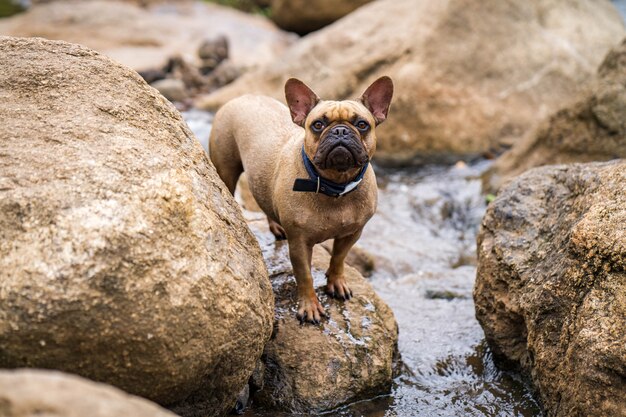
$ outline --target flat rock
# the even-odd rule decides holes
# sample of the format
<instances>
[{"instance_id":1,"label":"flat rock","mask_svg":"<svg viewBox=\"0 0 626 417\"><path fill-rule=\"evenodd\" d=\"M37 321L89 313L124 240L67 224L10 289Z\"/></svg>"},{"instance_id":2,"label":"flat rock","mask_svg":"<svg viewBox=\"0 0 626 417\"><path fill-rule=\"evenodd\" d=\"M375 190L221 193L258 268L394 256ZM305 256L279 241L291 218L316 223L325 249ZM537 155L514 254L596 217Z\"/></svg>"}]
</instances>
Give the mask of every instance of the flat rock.
<instances>
[{"instance_id":1,"label":"flat rock","mask_svg":"<svg viewBox=\"0 0 626 417\"><path fill-rule=\"evenodd\" d=\"M27 37L36 36L82 44L103 53L117 61L138 71L162 67L170 57L182 54L193 59L201 43L206 39L224 35L229 41L231 62L239 68L245 69L273 61L296 38L278 29L266 19L214 4L195 1L181 1L144 8L132 2L94 0L87 1L58 0L50 3L35 5L26 12L7 19L0 20L0 35Z\"/></svg>"},{"instance_id":2,"label":"flat rock","mask_svg":"<svg viewBox=\"0 0 626 417\"><path fill-rule=\"evenodd\" d=\"M172 408L181 415L219 415L233 405L236 397L249 378L272 330L273 295L259 246L247 227L237 205L217 175L204 150L172 105L131 70L85 47L55 40L0 37L0 166L0 368L32 367L57 369L106 383Z\"/></svg>"},{"instance_id":3,"label":"flat rock","mask_svg":"<svg viewBox=\"0 0 626 417\"><path fill-rule=\"evenodd\" d=\"M518 368L531 379L539 395L547 416L563 417L578 416L622 416L626 407L626 207L626 160L619 160L614 162L564 165L535 168L513 180L488 207L478 238L478 270L474 293L476 315L484 330L487 341L496 356L501 362Z\"/></svg>"},{"instance_id":4,"label":"flat rock","mask_svg":"<svg viewBox=\"0 0 626 417\"><path fill-rule=\"evenodd\" d=\"M288 77L296 77L307 83L321 97L340 99L358 97L373 80L383 75L391 76L396 88L388 120L378 129L377 161L392 164L441 161L455 162L461 157L499 151L517 140L544 118L576 96L593 74L609 49L618 43L626 34L621 17L609 1L563 0L501 1L462 0L420 1L412 0L380 0L365 5L330 26L304 37L273 62L240 78L235 82L197 101L199 106L214 110L229 100L244 93L257 92L283 100L284 83Z\"/></svg>"},{"instance_id":5,"label":"flat rock","mask_svg":"<svg viewBox=\"0 0 626 417\"><path fill-rule=\"evenodd\" d=\"M281 410L293 413L317 413L333 409L343 405L389 392L394 374L394 366L398 357L397 349L398 331L393 312L376 294L371 286L356 269L346 265L346 279L355 296L347 302L330 299L324 294L323 288L326 283L325 273L331 256L318 244L313 251L313 269L314 285L320 301L330 316L318 325L301 325L295 316L297 309L296 285L288 256L288 245L286 241L276 241L268 230L266 221L263 216L253 215L260 219L249 223L260 241L270 273L272 285L276 296L274 330L262 356L263 370L261 389L252 395L254 404L270 410Z\"/></svg>"},{"instance_id":6,"label":"flat rock","mask_svg":"<svg viewBox=\"0 0 626 417\"><path fill-rule=\"evenodd\" d=\"M176 415L144 399L130 395L116 388L84 379L76 376L55 371L27 370L6 370L0 371L0 416L5 417L40 417L44 416L57 417L118 417L122 416L143 417L176 417Z\"/></svg>"},{"instance_id":7,"label":"flat rock","mask_svg":"<svg viewBox=\"0 0 626 417\"><path fill-rule=\"evenodd\" d=\"M492 167L484 176L484 189L490 192L495 192L505 183L515 176L533 167L544 165L580 162L605 161L617 158L626 158L626 39L619 45L610 51L599 68L595 79L576 102L555 112L534 131L530 132L511 149L498 158Z\"/></svg>"}]
</instances>

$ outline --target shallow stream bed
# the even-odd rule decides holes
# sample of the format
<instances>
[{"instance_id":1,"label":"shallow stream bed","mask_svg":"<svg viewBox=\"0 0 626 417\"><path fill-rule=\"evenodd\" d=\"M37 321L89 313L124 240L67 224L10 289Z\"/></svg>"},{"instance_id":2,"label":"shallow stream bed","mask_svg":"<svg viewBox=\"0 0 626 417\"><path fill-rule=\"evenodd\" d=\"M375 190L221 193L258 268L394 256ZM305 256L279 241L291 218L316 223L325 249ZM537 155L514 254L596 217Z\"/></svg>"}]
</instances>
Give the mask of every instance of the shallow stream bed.
<instances>
[{"instance_id":1,"label":"shallow stream bed","mask_svg":"<svg viewBox=\"0 0 626 417\"><path fill-rule=\"evenodd\" d=\"M484 341L484 334L475 318L472 291L476 271L475 238L486 204L480 189L480 173L490 165L486 160L468 165L436 166L399 170L376 169L379 188L378 212L366 227L358 244L376 258L376 269L370 280L378 293L394 311L399 327L399 348L403 362L403 372L396 378L391 395L355 404L324 414L328 416L355 417L399 416L537 416L541 413L528 388L517 375L498 370ZM212 118L210 114L195 110L183 114L206 149ZM245 415L261 417L270 415L249 410Z\"/></svg>"}]
</instances>

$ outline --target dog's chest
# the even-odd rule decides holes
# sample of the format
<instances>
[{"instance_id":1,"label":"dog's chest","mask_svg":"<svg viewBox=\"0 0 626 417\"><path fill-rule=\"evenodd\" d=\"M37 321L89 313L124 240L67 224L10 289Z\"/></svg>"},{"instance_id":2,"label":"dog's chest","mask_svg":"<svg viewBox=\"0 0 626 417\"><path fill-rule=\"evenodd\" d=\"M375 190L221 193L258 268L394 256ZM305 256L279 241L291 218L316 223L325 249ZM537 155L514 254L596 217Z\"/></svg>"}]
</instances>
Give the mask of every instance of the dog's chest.
<instances>
[{"instance_id":1,"label":"dog's chest","mask_svg":"<svg viewBox=\"0 0 626 417\"><path fill-rule=\"evenodd\" d=\"M320 242L333 238L338 238L354 234L360 231L373 214L373 208L363 208L359 209L353 205L348 205L336 204L317 211L317 216L320 221L316 222L317 224L316 230L311 230L316 237L316 240Z\"/></svg>"}]
</instances>

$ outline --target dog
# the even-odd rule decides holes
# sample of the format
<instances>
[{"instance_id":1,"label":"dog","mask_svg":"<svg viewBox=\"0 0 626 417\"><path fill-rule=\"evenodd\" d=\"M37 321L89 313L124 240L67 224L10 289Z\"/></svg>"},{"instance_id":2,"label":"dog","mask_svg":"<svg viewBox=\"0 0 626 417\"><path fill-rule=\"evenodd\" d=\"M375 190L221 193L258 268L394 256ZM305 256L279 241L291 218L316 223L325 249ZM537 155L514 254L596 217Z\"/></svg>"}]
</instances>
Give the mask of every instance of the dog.
<instances>
[{"instance_id":1,"label":"dog","mask_svg":"<svg viewBox=\"0 0 626 417\"><path fill-rule=\"evenodd\" d=\"M376 148L375 128L387 118L393 92L393 83L389 77L383 76L372 83L358 99L341 101L322 100L302 81L292 78L285 83L285 96L288 107L276 100L265 96L247 95L229 101L216 114L209 141L209 155L220 177L233 194L241 172L246 172L251 192L259 206L267 216L270 230L277 239L287 239L290 257L297 285L298 307L296 317L302 322L318 324L326 314L315 293L311 271L311 263L313 246L329 239L334 239L325 292L336 299L349 300L353 294L344 278L344 260L350 249L360 237L363 227L376 211L377 191L375 174L370 163Z\"/></svg>"}]
</instances>

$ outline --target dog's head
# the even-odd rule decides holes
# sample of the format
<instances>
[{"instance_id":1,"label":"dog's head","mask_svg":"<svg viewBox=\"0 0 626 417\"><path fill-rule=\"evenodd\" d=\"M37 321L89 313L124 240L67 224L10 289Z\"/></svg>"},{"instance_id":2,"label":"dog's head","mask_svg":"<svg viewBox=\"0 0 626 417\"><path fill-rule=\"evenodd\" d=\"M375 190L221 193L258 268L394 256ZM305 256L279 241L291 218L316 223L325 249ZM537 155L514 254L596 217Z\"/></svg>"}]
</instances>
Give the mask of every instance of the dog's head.
<instances>
[{"instance_id":1,"label":"dog's head","mask_svg":"<svg viewBox=\"0 0 626 417\"><path fill-rule=\"evenodd\" d=\"M302 82L293 78L286 81L285 94L293 122L305 129L304 147L306 153L316 167L321 170L333 170L343 172L364 166L373 155L376 147L375 127L386 119L393 92L393 83L389 77L385 76L375 80L357 100L331 101L322 100L308 87Z\"/></svg>"}]
</instances>

